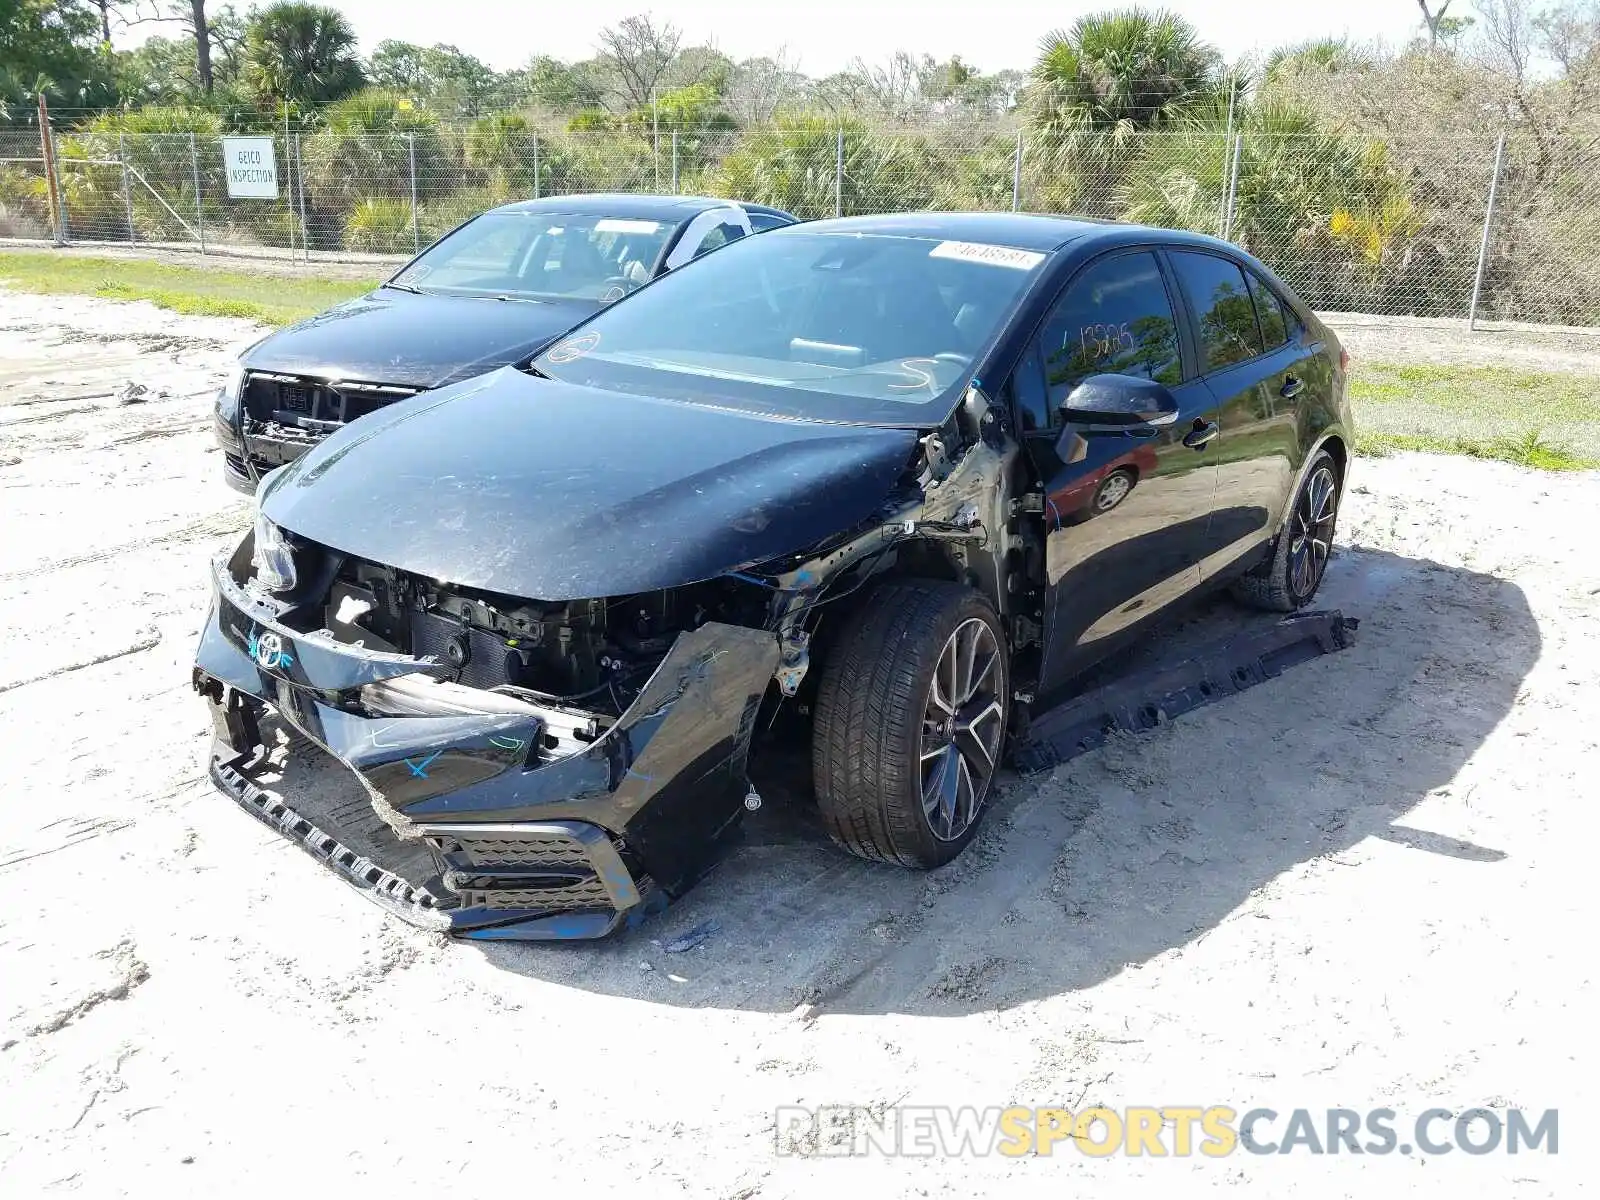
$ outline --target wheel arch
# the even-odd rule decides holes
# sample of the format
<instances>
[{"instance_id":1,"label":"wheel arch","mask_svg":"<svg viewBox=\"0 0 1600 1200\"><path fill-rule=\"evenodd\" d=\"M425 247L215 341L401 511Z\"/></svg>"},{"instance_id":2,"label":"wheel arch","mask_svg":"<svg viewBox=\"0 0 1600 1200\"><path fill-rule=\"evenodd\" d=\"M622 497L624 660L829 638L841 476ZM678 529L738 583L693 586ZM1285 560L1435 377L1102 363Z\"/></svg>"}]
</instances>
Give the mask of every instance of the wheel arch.
<instances>
[{"instance_id":1,"label":"wheel arch","mask_svg":"<svg viewBox=\"0 0 1600 1200\"><path fill-rule=\"evenodd\" d=\"M1350 455L1349 444L1342 429L1331 428L1323 431L1309 449L1298 468L1294 482L1279 516L1277 528L1280 532L1289 520L1296 500L1320 454L1326 451L1334 461L1341 495L1348 478Z\"/></svg>"}]
</instances>

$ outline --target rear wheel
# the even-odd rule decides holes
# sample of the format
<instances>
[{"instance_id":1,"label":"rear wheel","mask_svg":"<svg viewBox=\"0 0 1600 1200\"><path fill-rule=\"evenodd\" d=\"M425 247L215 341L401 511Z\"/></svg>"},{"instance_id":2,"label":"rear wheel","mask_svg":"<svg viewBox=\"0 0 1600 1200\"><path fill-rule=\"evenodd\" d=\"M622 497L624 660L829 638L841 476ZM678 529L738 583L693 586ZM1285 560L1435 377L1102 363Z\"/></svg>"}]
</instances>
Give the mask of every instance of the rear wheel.
<instances>
[{"instance_id":1,"label":"rear wheel","mask_svg":"<svg viewBox=\"0 0 1600 1200\"><path fill-rule=\"evenodd\" d=\"M813 769L820 812L833 840L860 857L922 869L937 867L956 857L973 836L991 790L1003 747L1009 706L1007 653L999 621L989 603L974 590L952 583L911 579L881 586L858 611L828 657L820 679L813 735Z\"/></svg>"},{"instance_id":2,"label":"rear wheel","mask_svg":"<svg viewBox=\"0 0 1600 1200\"><path fill-rule=\"evenodd\" d=\"M1331 552L1339 499L1339 473L1331 454L1321 450L1316 457L1295 500L1287 523L1280 533L1273 557L1264 566L1234 582L1233 594L1243 602L1272 611L1293 612L1312 600L1323 578Z\"/></svg>"}]
</instances>

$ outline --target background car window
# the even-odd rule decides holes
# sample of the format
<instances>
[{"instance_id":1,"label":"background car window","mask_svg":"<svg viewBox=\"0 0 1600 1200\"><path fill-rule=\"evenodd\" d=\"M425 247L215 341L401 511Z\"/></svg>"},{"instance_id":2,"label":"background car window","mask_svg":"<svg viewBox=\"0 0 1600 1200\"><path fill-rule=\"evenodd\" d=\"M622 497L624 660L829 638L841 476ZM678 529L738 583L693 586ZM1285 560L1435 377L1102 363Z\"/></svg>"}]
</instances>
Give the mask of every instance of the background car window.
<instances>
[{"instance_id":1,"label":"background car window","mask_svg":"<svg viewBox=\"0 0 1600 1200\"><path fill-rule=\"evenodd\" d=\"M1091 375L1114 373L1148 378L1171 386L1181 382L1181 365L1174 310L1155 256L1147 252L1116 255L1093 264L1076 278L1046 320L1039 349L1048 387L1048 403L1053 422L1069 391Z\"/></svg>"},{"instance_id":2,"label":"background car window","mask_svg":"<svg viewBox=\"0 0 1600 1200\"><path fill-rule=\"evenodd\" d=\"M1289 340L1290 328L1282 305L1270 288L1252 272L1248 272L1250 290L1254 299L1264 347L1268 350L1274 350Z\"/></svg>"},{"instance_id":3,"label":"background car window","mask_svg":"<svg viewBox=\"0 0 1600 1200\"><path fill-rule=\"evenodd\" d=\"M1241 268L1224 259L1210 254L1174 251L1171 256L1177 276L1199 323L1206 371L1213 370L1258 356L1264 351L1254 309Z\"/></svg>"},{"instance_id":4,"label":"background car window","mask_svg":"<svg viewBox=\"0 0 1600 1200\"><path fill-rule=\"evenodd\" d=\"M705 254L743 236L744 231L736 225L725 223L717 226L707 234L695 252L695 258Z\"/></svg>"},{"instance_id":5,"label":"background car window","mask_svg":"<svg viewBox=\"0 0 1600 1200\"><path fill-rule=\"evenodd\" d=\"M763 232L775 228L793 223L787 219L771 214L756 212L747 212L753 232Z\"/></svg>"},{"instance_id":6,"label":"background car window","mask_svg":"<svg viewBox=\"0 0 1600 1200\"><path fill-rule=\"evenodd\" d=\"M396 281L429 292L533 298L614 299L631 285L647 281L671 229L660 222L573 214L512 212L487 213L443 239L396 277Z\"/></svg>"}]
</instances>

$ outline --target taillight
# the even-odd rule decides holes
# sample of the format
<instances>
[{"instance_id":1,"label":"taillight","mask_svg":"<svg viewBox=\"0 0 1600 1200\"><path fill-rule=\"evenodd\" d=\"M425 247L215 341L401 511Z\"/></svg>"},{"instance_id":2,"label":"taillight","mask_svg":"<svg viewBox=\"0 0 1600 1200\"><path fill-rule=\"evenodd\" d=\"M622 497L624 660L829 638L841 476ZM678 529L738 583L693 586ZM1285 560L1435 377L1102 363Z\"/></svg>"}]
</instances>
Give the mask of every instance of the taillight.
<instances>
[{"instance_id":1,"label":"taillight","mask_svg":"<svg viewBox=\"0 0 1600 1200\"><path fill-rule=\"evenodd\" d=\"M1347 349L1341 347L1339 357L1341 373L1348 373L1350 359L1349 354Z\"/></svg>"}]
</instances>

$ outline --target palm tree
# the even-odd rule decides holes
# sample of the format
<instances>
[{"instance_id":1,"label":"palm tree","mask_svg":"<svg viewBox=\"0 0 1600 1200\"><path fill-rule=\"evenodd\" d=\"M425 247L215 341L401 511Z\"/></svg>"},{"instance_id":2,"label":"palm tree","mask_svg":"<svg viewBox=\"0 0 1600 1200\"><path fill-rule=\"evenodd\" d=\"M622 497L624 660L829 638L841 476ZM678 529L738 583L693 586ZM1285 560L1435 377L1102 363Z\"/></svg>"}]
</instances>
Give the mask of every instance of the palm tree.
<instances>
[{"instance_id":1,"label":"palm tree","mask_svg":"<svg viewBox=\"0 0 1600 1200\"><path fill-rule=\"evenodd\" d=\"M314 104L335 101L360 89L364 80L356 49L356 36L347 19L335 8L289 0L281 0L253 14L247 26L244 71L246 85L260 101L287 101Z\"/></svg>"},{"instance_id":2,"label":"palm tree","mask_svg":"<svg viewBox=\"0 0 1600 1200\"><path fill-rule=\"evenodd\" d=\"M1084 16L1067 31L1055 31L1044 38L1023 98L1024 114L1029 130L1029 195L1049 207L1099 211L1107 207L1132 143L1145 133L1174 125L1191 107L1214 100L1220 85L1221 57L1185 19L1169 12L1135 7Z\"/></svg>"},{"instance_id":3,"label":"palm tree","mask_svg":"<svg viewBox=\"0 0 1600 1200\"><path fill-rule=\"evenodd\" d=\"M1069 31L1051 33L1043 39L1025 96L1026 115L1037 136L1059 142L1085 134L1127 133L1156 128L1173 120L1214 85L1221 58L1184 18L1168 12L1131 8L1081 17Z\"/></svg>"}]
</instances>

